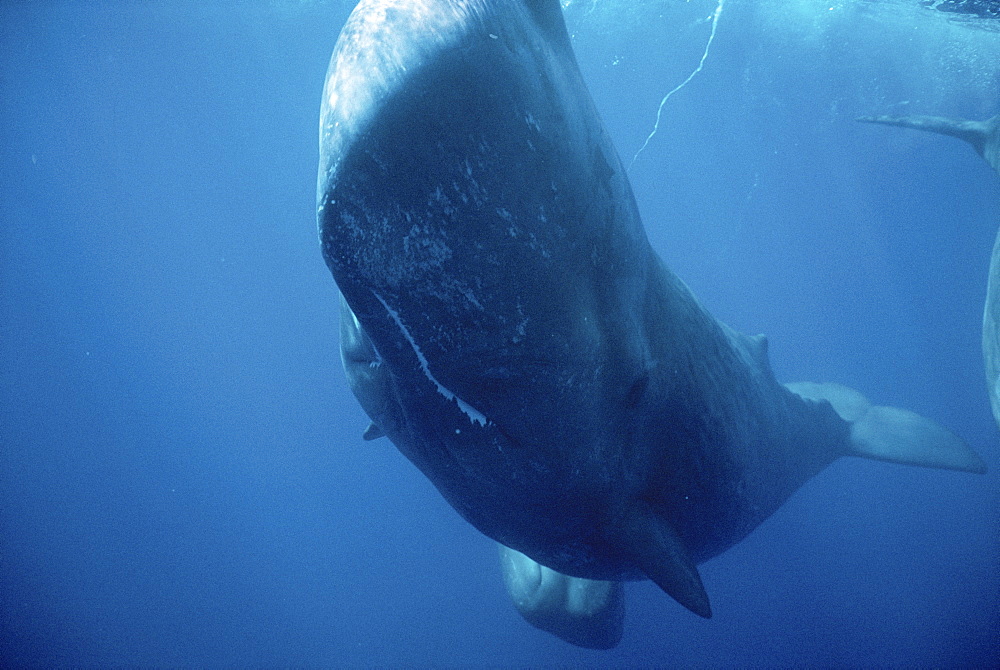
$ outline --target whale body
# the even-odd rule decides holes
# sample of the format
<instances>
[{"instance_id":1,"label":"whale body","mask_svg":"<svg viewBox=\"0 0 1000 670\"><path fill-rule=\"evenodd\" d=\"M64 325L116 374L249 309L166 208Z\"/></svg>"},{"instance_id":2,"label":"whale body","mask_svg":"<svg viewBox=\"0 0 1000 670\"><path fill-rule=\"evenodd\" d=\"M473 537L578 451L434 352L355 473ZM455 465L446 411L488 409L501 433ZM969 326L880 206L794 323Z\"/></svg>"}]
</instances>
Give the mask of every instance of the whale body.
<instances>
[{"instance_id":1,"label":"whale body","mask_svg":"<svg viewBox=\"0 0 1000 670\"><path fill-rule=\"evenodd\" d=\"M712 615L697 566L743 539L813 475L842 455L982 473L984 464L960 439L931 421L901 409L873 406L859 393L835 384L780 384L770 371L765 338L743 336L712 317L653 251L646 237L627 177L578 70L557 0L363 0L345 24L331 58L321 106L318 222L322 253L341 292L342 353L351 388L372 422L365 436L385 436L422 471L464 519L511 551L567 579L611 583L648 578L696 615ZM525 598L521 610L528 620L576 644L582 641L564 625L574 606L569 599ZM608 638L588 646L610 646L616 614L606 588L582 589L591 607L576 608ZM508 587L515 600L536 573L506 561Z\"/></svg>"},{"instance_id":2,"label":"whale body","mask_svg":"<svg viewBox=\"0 0 1000 670\"><path fill-rule=\"evenodd\" d=\"M934 116L910 116L872 116L860 117L858 121L884 124L921 130L956 137L969 143L984 160L1000 175L1000 114L984 121L975 121ZM1000 427L1000 232L999 230L991 254L982 326L982 347L987 384L992 413L996 422Z\"/></svg>"}]
</instances>

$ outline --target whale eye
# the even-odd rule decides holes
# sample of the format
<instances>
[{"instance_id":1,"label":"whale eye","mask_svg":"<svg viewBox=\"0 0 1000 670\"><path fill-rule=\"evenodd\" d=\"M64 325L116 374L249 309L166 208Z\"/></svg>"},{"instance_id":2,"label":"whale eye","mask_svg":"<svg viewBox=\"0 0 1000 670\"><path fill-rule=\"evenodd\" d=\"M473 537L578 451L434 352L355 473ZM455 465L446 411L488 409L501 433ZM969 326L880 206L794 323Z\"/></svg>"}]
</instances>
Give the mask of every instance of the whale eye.
<instances>
[{"instance_id":1,"label":"whale eye","mask_svg":"<svg viewBox=\"0 0 1000 670\"><path fill-rule=\"evenodd\" d=\"M642 398L648 385L649 377L648 373L642 373L632 385L625 397L625 405L629 408L636 406Z\"/></svg>"}]
</instances>

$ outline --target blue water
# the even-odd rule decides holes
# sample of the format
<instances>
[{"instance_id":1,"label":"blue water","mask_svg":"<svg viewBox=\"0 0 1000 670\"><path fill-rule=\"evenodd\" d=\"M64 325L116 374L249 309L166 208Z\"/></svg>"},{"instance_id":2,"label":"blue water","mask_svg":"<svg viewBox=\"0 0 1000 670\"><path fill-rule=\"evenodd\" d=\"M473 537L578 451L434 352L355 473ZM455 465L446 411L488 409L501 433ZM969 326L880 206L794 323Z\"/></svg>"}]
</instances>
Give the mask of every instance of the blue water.
<instances>
[{"instance_id":1,"label":"blue water","mask_svg":"<svg viewBox=\"0 0 1000 670\"><path fill-rule=\"evenodd\" d=\"M837 381L933 418L964 436L992 468L985 477L844 459L813 480L746 541L700 568L716 617L701 621L649 583L629 583L626 635L610 653L576 649L523 623L506 598L493 543L466 525L388 441L362 442L366 420L346 387L338 357L336 291L318 250L314 211L319 97L329 56L350 2L201 3L28 2L0 4L0 660L0 665L377 666L962 666L1000 663L1000 434L990 415L978 340L989 256L1000 219L1000 179L969 147L954 139L853 122L858 115L919 113L984 118L1000 112L1000 23L945 15L909 1L727 0L704 68L664 104L660 127L630 172L650 238L671 267L719 318L744 331L768 333L774 369L781 380ZM649 135L660 99L695 70L705 49L716 0L576 0L565 9L575 48L596 102L626 163Z\"/></svg>"}]
</instances>

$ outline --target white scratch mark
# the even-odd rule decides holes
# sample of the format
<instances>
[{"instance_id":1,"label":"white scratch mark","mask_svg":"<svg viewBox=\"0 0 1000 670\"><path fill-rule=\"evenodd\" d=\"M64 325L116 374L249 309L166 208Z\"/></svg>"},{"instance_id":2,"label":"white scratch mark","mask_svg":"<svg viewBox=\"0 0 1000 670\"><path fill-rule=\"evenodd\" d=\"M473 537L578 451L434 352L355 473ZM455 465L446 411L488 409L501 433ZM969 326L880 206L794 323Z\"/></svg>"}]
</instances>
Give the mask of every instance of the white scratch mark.
<instances>
[{"instance_id":1,"label":"white scratch mark","mask_svg":"<svg viewBox=\"0 0 1000 670\"><path fill-rule=\"evenodd\" d=\"M458 407L472 422L485 427L489 421L484 415L444 386L431 373L428 362L419 347L406 327L402 322L398 313L390 307L377 293L373 293L377 300L381 303L395 323L415 353L422 371L425 375L435 386L438 392L448 400L456 402Z\"/></svg>"}]
</instances>

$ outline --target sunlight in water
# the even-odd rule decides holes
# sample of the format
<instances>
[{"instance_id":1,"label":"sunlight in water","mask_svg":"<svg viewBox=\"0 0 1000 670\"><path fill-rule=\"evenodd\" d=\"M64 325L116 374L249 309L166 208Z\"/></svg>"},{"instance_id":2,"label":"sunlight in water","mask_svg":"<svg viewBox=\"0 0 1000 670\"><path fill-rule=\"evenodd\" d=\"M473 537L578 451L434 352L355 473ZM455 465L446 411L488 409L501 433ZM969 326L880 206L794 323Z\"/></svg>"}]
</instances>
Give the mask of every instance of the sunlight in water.
<instances>
[{"instance_id":1,"label":"sunlight in water","mask_svg":"<svg viewBox=\"0 0 1000 670\"><path fill-rule=\"evenodd\" d=\"M718 4L711 16L711 31L698 66L678 85L664 96L659 103L654 126L642 145L632 158L627 169L629 172L638 157L647 146L658 130L664 105L670 97L690 82L702 69L707 58L712 43L715 37L718 22L723 10L724 0L718 0Z\"/></svg>"}]
</instances>

